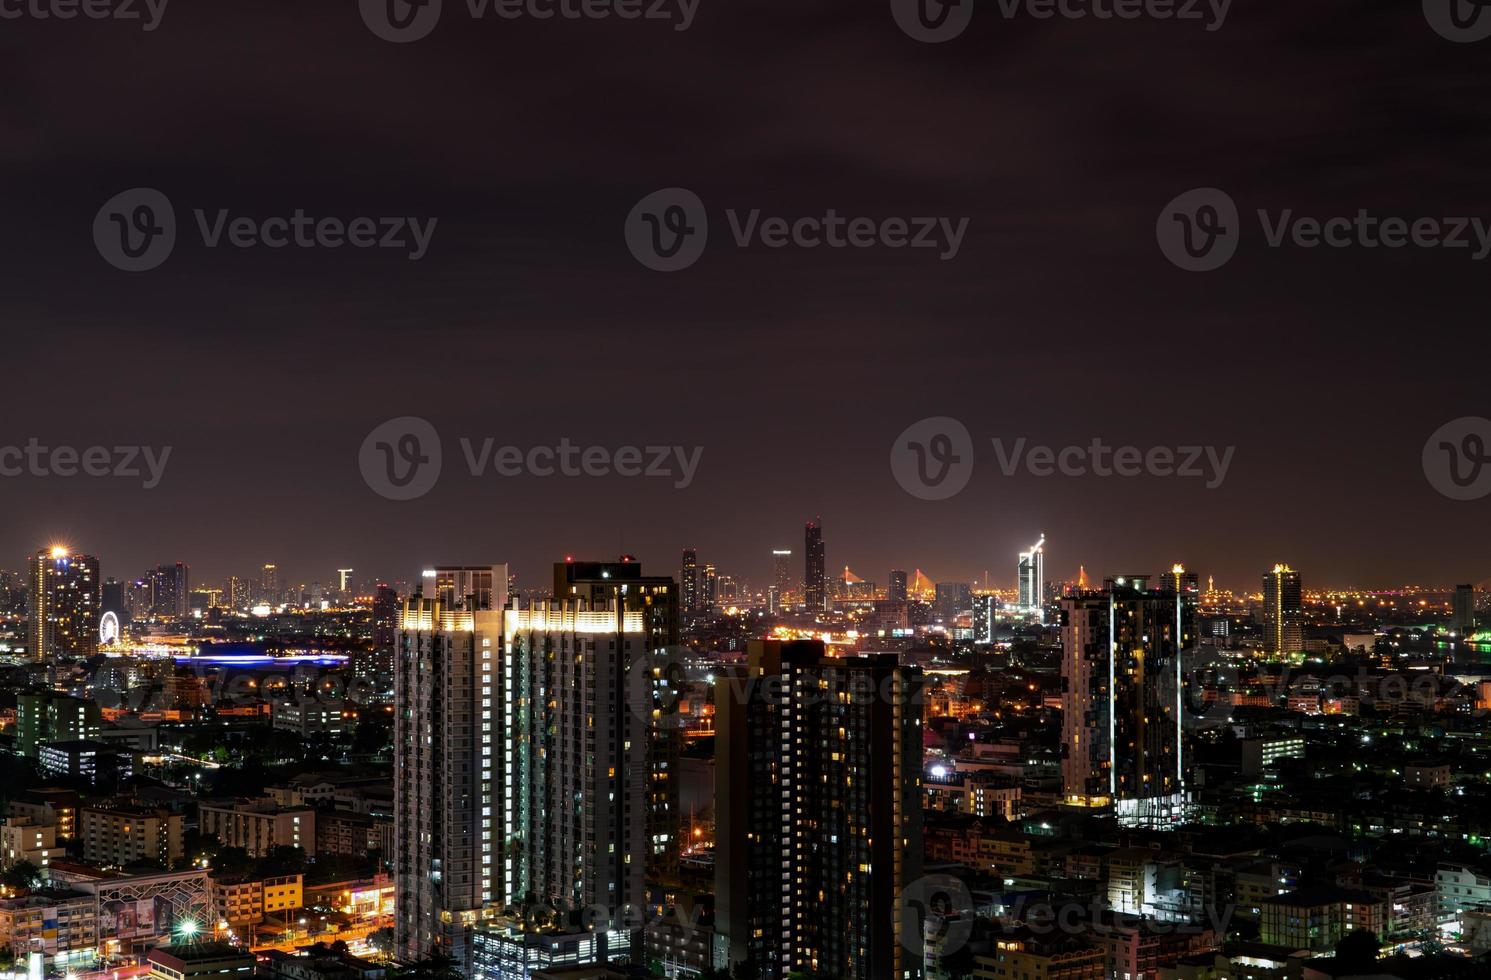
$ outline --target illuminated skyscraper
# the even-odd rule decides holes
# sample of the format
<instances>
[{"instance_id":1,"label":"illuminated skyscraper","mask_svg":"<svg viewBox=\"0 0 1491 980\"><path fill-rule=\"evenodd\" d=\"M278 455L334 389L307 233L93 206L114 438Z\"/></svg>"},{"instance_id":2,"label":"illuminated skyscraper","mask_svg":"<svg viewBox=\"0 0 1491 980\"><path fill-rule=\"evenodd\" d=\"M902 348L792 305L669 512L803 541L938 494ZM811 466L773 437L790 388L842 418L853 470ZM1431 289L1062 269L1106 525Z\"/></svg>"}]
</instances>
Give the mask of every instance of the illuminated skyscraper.
<instances>
[{"instance_id":1,"label":"illuminated skyscraper","mask_svg":"<svg viewBox=\"0 0 1491 980\"><path fill-rule=\"evenodd\" d=\"M33 660L50 660L57 657L88 657L98 652L101 608L101 585L98 559L92 556L72 554L65 548L59 546L39 551L29 559L28 651Z\"/></svg>"},{"instance_id":2,"label":"illuminated skyscraper","mask_svg":"<svg viewBox=\"0 0 1491 980\"><path fill-rule=\"evenodd\" d=\"M1162 824L1182 817L1188 781L1182 724L1182 655L1195 643L1195 594L1167 588L1151 589L1144 577L1108 579L1101 591L1076 592L1062 599L1063 677L1063 792L1068 805L1113 806L1121 822L1128 824Z\"/></svg>"},{"instance_id":3,"label":"illuminated skyscraper","mask_svg":"<svg viewBox=\"0 0 1491 980\"><path fill-rule=\"evenodd\" d=\"M775 549L773 553L773 580L772 591L769 596L769 606L771 612L778 612L792 591L792 580L790 566L792 554L791 550Z\"/></svg>"},{"instance_id":4,"label":"illuminated skyscraper","mask_svg":"<svg viewBox=\"0 0 1491 980\"><path fill-rule=\"evenodd\" d=\"M281 600L281 596L278 570L276 564L264 564L261 569L259 601L271 605L277 605Z\"/></svg>"},{"instance_id":5,"label":"illuminated skyscraper","mask_svg":"<svg viewBox=\"0 0 1491 980\"><path fill-rule=\"evenodd\" d=\"M902 892L922 876L921 670L899 665L895 655L831 658L819 642L752 641L746 667L729 668L716 682L716 929L724 956L732 966L749 962L748 974L771 980L798 973L848 980L918 980L922 962L909 951L921 944L902 936Z\"/></svg>"},{"instance_id":6,"label":"illuminated skyscraper","mask_svg":"<svg viewBox=\"0 0 1491 980\"><path fill-rule=\"evenodd\" d=\"M697 553L695 549L690 548L683 551L682 555L680 584L681 594L681 605L684 612L692 613L698 611L700 607L699 583Z\"/></svg>"},{"instance_id":7,"label":"illuminated skyscraper","mask_svg":"<svg viewBox=\"0 0 1491 980\"><path fill-rule=\"evenodd\" d=\"M151 580L152 600L151 615L157 619L182 621L189 617L190 590L188 565L178 562L171 565L161 565L146 573L146 577Z\"/></svg>"},{"instance_id":8,"label":"illuminated skyscraper","mask_svg":"<svg viewBox=\"0 0 1491 980\"><path fill-rule=\"evenodd\" d=\"M815 519L805 524L805 549L804 600L809 613L818 613L827 610L828 595L826 589L825 549L823 540L821 519Z\"/></svg>"},{"instance_id":9,"label":"illuminated skyscraper","mask_svg":"<svg viewBox=\"0 0 1491 980\"><path fill-rule=\"evenodd\" d=\"M417 594L402 602L395 655L395 813L396 955L413 963L437 953L448 956L465 975L471 976L471 935L487 904L504 900L505 846L496 834L498 814L512 804L504 792L501 747L505 712L497 692L503 678L503 611L491 603L493 582L507 583L506 565L436 569L423 573L427 594Z\"/></svg>"},{"instance_id":10,"label":"illuminated skyscraper","mask_svg":"<svg viewBox=\"0 0 1491 980\"><path fill-rule=\"evenodd\" d=\"M679 634L678 586L669 576L644 576L639 562L627 555L616 562L564 562L554 564L554 596L557 600L582 599L588 609L612 608L641 615L642 649L636 651L631 670L650 675L655 685L643 714L648 722L645 733L647 774L644 797L647 810L647 849L638 859L645 860L648 871L667 876L676 872L681 842L678 760L682 750L682 731L677 711L682 677L668 676L669 665L677 665Z\"/></svg>"},{"instance_id":11,"label":"illuminated skyscraper","mask_svg":"<svg viewBox=\"0 0 1491 980\"><path fill-rule=\"evenodd\" d=\"M1300 574L1284 564L1279 564L1263 576L1263 618L1265 651L1271 653L1294 653L1304 649L1302 584Z\"/></svg>"},{"instance_id":12,"label":"illuminated skyscraper","mask_svg":"<svg viewBox=\"0 0 1491 980\"><path fill-rule=\"evenodd\" d=\"M908 597L908 579L907 574L904 570L894 569L889 572L889 579L887 599L893 602L906 602Z\"/></svg>"},{"instance_id":13,"label":"illuminated skyscraper","mask_svg":"<svg viewBox=\"0 0 1491 980\"><path fill-rule=\"evenodd\" d=\"M1030 550L1020 553L1017 566L1018 604L1020 611L1039 619L1044 618L1044 551L1045 537L1043 534L1040 539Z\"/></svg>"}]
</instances>

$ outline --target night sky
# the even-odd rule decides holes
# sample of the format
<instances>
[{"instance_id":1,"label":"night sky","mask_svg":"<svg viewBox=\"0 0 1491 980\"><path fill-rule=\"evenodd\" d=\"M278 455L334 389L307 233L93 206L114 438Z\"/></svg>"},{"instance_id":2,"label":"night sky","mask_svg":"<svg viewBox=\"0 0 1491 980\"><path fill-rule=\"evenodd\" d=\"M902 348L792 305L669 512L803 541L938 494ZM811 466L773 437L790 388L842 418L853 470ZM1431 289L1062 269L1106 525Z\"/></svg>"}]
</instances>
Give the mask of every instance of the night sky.
<instances>
[{"instance_id":1,"label":"night sky","mask_svg":"<svg viewBox=\"0 0 1491 980\"><path fill-rule=\"evenodd\" d=\"M100 556L105 576L136 577L147 565L184 559L200 582L278 562L287 581L332 580L337 566L399 579L434 561L511 561L531 585L555 558L633 553L665 573L688 545L726 572L765 584L773 548L802 549L802 521L822 514L829 565L883 583L891 566L1011 586L1015 553L1046 532L1050 577L1153 571L1179 560L1225 587L1254 590L1265 567L1287 560L1313 585L1443 584L1491 579L1491 499L1451 501L1426 481L1420 454L1432 431L1456 417L1491 415L1484 370L1491 261L1448 249L1266 248L1253 211L1491 219L1491 41L1455 45L1429 30L1417 2L1236 2L1220 31L1192 22L1001 19L991 1L956 41L923 45L899 31L886 2L702 0L689 31L650 21L473 20L461 0L447 0L439 27L417 43L388 44L365 27L356 2L174 3L153 32L118 21L0 19L0 260L7 387L0 444L173 446L162 485L146 492L135 479L0 479L0 568L57 538ZM417 263L389 250L203 247L190 211L439 218L428 254ZM470 477L457 443L702 446L699 476L683 491L666 479ZM1001 476L990 439L1050 444L1237 447L1225 484L1209 491L1199 480ZM924 250L734 247L724 209L779 215L945 216L970 222L955 260ZM1237 258L1213 273L1178 270L1156 246L1156 219L1170 199L1196 186L1227 190L1245 216ZM622 226L638 199L667 186L692 189L709 207L710 247L692 269L651 272L628 253ZM961 419L977 447L972 482L953 499L929 503L902 492L888 466L896 434L928 415ZM427 418L443 437L442 481L417 501L386 501L363 483L357 451L373 427L397 415ZM130 275L96 252L90 228L104 201L135 186L162 190L178 213L178 245L160 269Z\"/></svg>"}]
</instances>

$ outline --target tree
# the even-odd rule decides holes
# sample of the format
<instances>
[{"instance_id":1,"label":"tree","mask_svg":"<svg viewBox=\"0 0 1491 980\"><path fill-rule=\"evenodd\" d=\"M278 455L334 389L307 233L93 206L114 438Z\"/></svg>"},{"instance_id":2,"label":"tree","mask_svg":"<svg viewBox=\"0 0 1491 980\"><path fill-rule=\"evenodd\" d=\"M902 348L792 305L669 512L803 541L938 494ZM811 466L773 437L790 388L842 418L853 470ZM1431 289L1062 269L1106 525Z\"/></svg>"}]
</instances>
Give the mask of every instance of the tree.
<instances>
[{"instance_id":1,"label":"tree","mask_svg":"<svg viewBox=\"0 0 1491 980\"><path fill-rule=\"evenodd\" d=\"M40 879L40 871L32 862L21 860L0 874L0 883L12 890L31 889Z\"/></svg>"},{"instance_id":2,"label":"tree","mask_svg":"<svg viewBox=\"0 0 1491 980\"><path fill-rule=\"evenodd\" d=\"M449 957L437 954L427 959L415 962L396 969L391 974L392 980L467 980Z\"/></svg>"},{"instance_id":3,"label":"tree","mask_svg":"<svg viewBox=\"0 0 1491 980\"><path fill-rule=\"evenodd\" d=\"M1345 936L1335 945L1335 957L1339 965L1358 971L1370 970L1377 961L1380 945L1378 937L1372 931L1359 929Z\"/></svg>"}]
</instances>

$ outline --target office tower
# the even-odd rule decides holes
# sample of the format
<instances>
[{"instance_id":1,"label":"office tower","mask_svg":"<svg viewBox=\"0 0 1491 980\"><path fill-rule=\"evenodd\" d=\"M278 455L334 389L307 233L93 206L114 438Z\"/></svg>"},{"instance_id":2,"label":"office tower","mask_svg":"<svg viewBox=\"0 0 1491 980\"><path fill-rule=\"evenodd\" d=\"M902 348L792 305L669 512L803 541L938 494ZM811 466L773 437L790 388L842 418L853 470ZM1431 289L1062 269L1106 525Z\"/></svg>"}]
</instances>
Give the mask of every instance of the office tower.
<instances>
[{"instance_id":1,"label":"office tower","mask_svg":"<svg viewBox=\"0 0 1491 980\"><path fill-rule=\"evenodd\" d=\"M1113 806L1121 822L1128 824L1160 824L1181 818L1188 783L1182 726L1182 656L1195 642L1195 595L1168 588L1151 589L1144 577L1107 579L1102 590L1078 592L1062 599L1063 685L1063 792L1068 805Z\"/></svg>"},{"instance_id":2,"label":"office tower","mask_svg":"<svg viewBox=\"0 0 1491 980\"><path fill-rule=\"evenodd\" d=\"M935 613L948 626L962 613L972 608L972 587L966 582L941 582L935 584Z\"/></svg>"},{"instance_id":3,"label":"office tower","mask_svg":"<svg viewBox=\"0 0 1491 980\"><path fill-rule=\"evenodd\" d=\"M815 614L826 611L828 600L825 575L826 565L821 519L815 519L806 523L805 529L804 601L809 614Z\"/></svg>"},{"instance_id":4,"label":"office tower","mask_svg":"<svg viewBox=\"0 0 1491 980\"><path fill-rule=\"evenodd\" d=\"M154 606L154 575L147 575L128 584L126 591L126 598L131 620L144 622L150 619Z\"/></svg>"},{"instance_id":5,"label":"office tower","mask_svg":"<svg viewBox=\"0 0 1491 980\"><path fill-rule=\"evenodd\" d=\"M249 582L241 577L232 576L228 578L227 588L229 608L237 611L248 610L253 604L253 597Z\"/></svg>"},{"instance_id":6,"label":"office tower","mask_svg":"<svg viewBox=\"0 0 1491 980\"><path fill-rule=\"evenodd\" d=\"M366 681L389 677L393 670L399 618L399 596L394 590L385 584L380 583L376 586L372 602L372 626L368 649L354 652L351 664L353 676Z\"/></svg>"},{"instance_id":7,"label":"office tower","mask_svg":"<svg viewBox=\"0 0 1491 980\"><path fill-rule=\"evenodd\" d=\"M706 563L703 567L700 577L700 593L701 609L712 609L717 605L719 597L718 593L719 579L717 571L713 564Z\"/></svg>"},{"instance_id":8,"label":"office tower","mask_svg":"<svg viewBox=\"0 0 1491 980\"><path fill-rule=\"evenodd\" d=\"M84 657L94 655L98 650L101 609L99 563L97 557L71 554L66 548L59 546L39 551L29 559L30 589L28 615L28 650L33 660L50 660L57 657Z\"/></svg>"},{"instance_id":9,"label":"office tower","mask_svg":"<svg viewBox=\"0 0 1491 980\"><path fill-rule=\"evenodd\" d=\"M266 564L261 567L260 584L260 593L259 598L261 602L271 605L278 605L281 600L279 577L277 566L273 564Z\"/></svg>"},{"instance_id":10,"label":"office tower","mask_svg":"<svg viewBox=\"0 0 1491 980\"><path fill-rule=\"evenodd\" d=\"M699 596L699 586L697 552L692 548L683 550L682 556L680 585L681 591L681 605L684 612L692 613L698 611L700 607Z\"/></svg>"},{"instance_id":11,"label":"office tower","mask_svg":"<svg viewBox=\"0 0 1491 980\"><path fill-rule=\"evenodd\" d=\"M786 596L791 590L792 584L790 566L792 554L791 549L776 549L772 551L773 559L773 584L780 596Z\"/></svg>"},{"instance_id":12,"label":"office tower","mask_svg":"<svg viewBox=\"0 0 1491 980\"><path fill-rule=\"evenodd\" d=\"M1302 585L1300 574L1286 565L1280 563L1263 576L1263 617L1265 651L1271 653L1295 653L1303 650L1303 617Z\"/></svg>"},{"instance_id":13,"label":"office tower","mask_svg":"<svg viewBox=\"0 0 1491 980\"><path fill-rule=\"evenodd\" d=\"M337 568L338 584L338 597L344 599L350 594L351 588L351 576L355 570L351 568Z\"/></svg>"},{"instance_id":14,"label":"office tower","mask_svg":"<svg viewBox=\"0 0 1491 980\"><path fill-rule=\"evenodd\" d=\"M1017 565L1018 608L1022 612L1043 622L1044 614L1044 551L1045 537L1043 533L1038 541L1030 550L1019 553Z\"/></svg>"},{"instance_id":15,"label":"office tower","mask_svg":"<svg viewBox=\"0 0 1491 980\"><path fill-rule=\"evenodd\" d=\"M1452 626L1455 633L1462 637L1470 635L1475 632L1475 605L1474 586L1469 584L1455 585L1453 600L1453 613Z\"/></svg>"},{"instance_id":16,"label":"office tower","mask_svg":"<svg viewBox=\"0 0 1491 980\"><path fill-rule=\"evenodd\" d=\"M904 570L894 569L889 572L889 581L887 599L893 602L903 602L908 600L908 579L907 574Z\"/></svg>"},{"instance_id":17,"label":"office tower","mask_svg":"<svg viewBox=\"0 0 1491 980\"><path fill-rule=\"evenodd\" d=\"M990 593L973 596L973 639L976 644L993 645L999 602L997 595Z\"/></svg>"},{"instance_id":18,"label":"office tower","mask_svg":"<svg viewBox=\"0 0 1491 980\"><path fill-rule=\"evenodd\" d=\"M496 837L497 818L510 803L504 793L503 756L493 750L503 742L504 706L499 694L503 669L503 611L491 605L492 582L507 583L506 565L430 569L423 574L428 595L416 594L401 603L395 653L395 798L396 956L411 963L438 953L449 957L464 975L471 976L471 935L488 905L508 899L501 885L508 861L505 843Z\"/></svg>"},{"instance_id":19,"label":"office tower","mask_svg":"<svg viewBox=\"0 0 1491 980\"><path fill-rule=\"evenodd\" d=\"M716 967L746 963L763 980L777 980L795 972L852 980L921 978L921 961L909 951L921 941L904 943L901 910L903 890L921 877L922 785L921 670L899 665L894 654L831 659L820 642L753 641L745 668L729 668L716 683L716 929L720 944Z\"/></svg>"},{"instance_id":20,"label":"office tower","mask_svg":"<svg viewBox=\"0 0 1491 980\"><path fill-rule=\"evenodd\" d=\"M646 691L646 704L636 705L645 722L647 781L645 790L647 851L645 855L646 871L668 876L677 870L680 848L680 822L678 761L682 748L682 728L677 710L682 677L669 675L670 663L678 671L679 617L677 584L668 576L643 576L641 564L627 555L616 562L563 562L554 564L553 596L557 600L581 599L589 609L611 608L642 615L643 643L630 667L650 675L656 688Z\"/></svg>"},{"instance_id":21,"label":"office tower","mask_svg":"<svg viewBox=\"0 0 1491 980\"><path fill-rule=\"evenodd\" d=\"M102 584L100 598L100 614L113 613L119 623L128 622L129 616L125 584L109 576Z\"/></svg>"},{"instance_id":22,"label":"office tower","mask_svg":"<svg viewBox=\"0 0 1491 980\"><path fill-rule=\"evenodd\" d=\"M181 621L187 618L190 610L189 579L188 565L179 562L172 565L160 565L145 575L151 584L152 599L151 614L152 618Z\"/></svg>"}]
</instances>

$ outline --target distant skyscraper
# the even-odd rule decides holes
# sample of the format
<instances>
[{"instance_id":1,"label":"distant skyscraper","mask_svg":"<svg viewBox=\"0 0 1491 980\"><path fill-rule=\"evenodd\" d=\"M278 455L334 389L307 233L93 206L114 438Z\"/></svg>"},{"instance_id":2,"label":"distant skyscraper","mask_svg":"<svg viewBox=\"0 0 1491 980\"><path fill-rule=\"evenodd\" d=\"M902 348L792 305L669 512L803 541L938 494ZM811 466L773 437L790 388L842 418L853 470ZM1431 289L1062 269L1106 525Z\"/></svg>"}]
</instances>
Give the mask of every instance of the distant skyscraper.
<instances>
[{"instance_id":1,"label":"distant skyscraper","mask_svg":"<svg viewBox=\"0 0 1491 980\"><path fill-rule=\"evenodd\" d=\"M338 582L338 591L339 597L344 599L350 594L351 588L351 576L355 570L351 568L337 568Z\"/></svg>"},{"instance_id":2,"label":"distant skyscraper","mask_svg":"<svg viewBox=\"0 0 1491 980\"><path fill-rule=\"evenodd\" d=\"M935 610L938 617L949 627L959 615L972 609L972 591L968 582L940 582L935 584Z\"/></svg>"},{"instance_id":3,"label":"distant skyscraper","mask_svg":"<svg viewBox=\"0 0 1491 980\"><path fill-rule=\"evenodd\" d=\"M237 576L230 576L227 581L227 599L229 608L238 611L248 610L254 603L253 591L248 580Z\"/></svg>"},{"instance_id":4,"label":"distant skyscraper","mask_svg":"<svg viewBox=\"0 0 1491 980\"><path fill-rule=\"evenodd\" d=\"M39 551L29 559L30 586L28 616L28 651L33 660L50 660L57 657L84 657L94 655L98 650L101 609L99 561L95 556L71 554L62 546Z\"/></svg>"},{"instance_id":5,"label":"distant skyscraper","mask_svg":"<svg viewBox=\"0 0 1491 980\"><path fill-rule=\"evenodd\" d=\"M973 639L976 644L985 645L993 645L998 618L999 600L997 594L990 593L977 595L972 598L973 606Z\"/></svg>"},{"instance_id":6,"label":"distant skyscraper","mask_svg":"<svg viewBox=\"0 0 1491 980\"><path fill-rule=\"evenodd\" d=\"M101 591L100 609L102 613L113 612L121 623L128 622L129 616L125 584L109 576L103 583Z\"/></svg>"},{"instance_id":7,"label":"distant skyscraper","mask_svg":"<svg viewBox=\"0 0 1491 980\"><path fill-rule=\"evenodd\" d=\"M889 572L889 580L887 598L894 602L903 602L908 600L908 577L906 571L898 569L894 569Z\"/></svg>"},{"instance_id":8,"label":"distant skyscraper","mask_svg":"<svg viewBox=\"0 0 1491 980\"><path fill-rule=\"evenodd\" d=\"M393 672L399 620L399 596L389 585L380 583L376 586L372 604L372 630L370 650L354 655L352 669L354 676L364 679L370 679L389 676Z\"/></svg>"},{"instance_id":9,"label":"distant skyscraper","mask_svg":"<svg viewBox=\"0 0 1491 980\"><path fill-rule=\"evenodd\" d=\"M1263 576L1263 616L1265 650L1270 653L1294 653L1304 649L1302 584L1300 574L1286 565L1279 564Z\"/></svg>"},{"instance_id":10,"label":"distant skyscraper","mask_svg":"<svg viewBox=\"0 0 1491 980\"><path fill-rule=\"evenodd\" d=\"M155 618L180 621L187 619L190 612L190 597L189 570L186 564L178 562L172 565L161 565L146 574L151 581L152 597L151 615Z\"/></svg>"},{"instance_id":11,"label":"distant skyscraper","mask_svg":"<svg viewBox=\"0 0 1491 980\"><path fill-rule=\"evenodd\" d=\"M819 642L751 642L746 668L730 668L716 683L716 930L731 965L749 963L747 974L772 980L799 973L849 980L919 980L922 962L910 952L921 940L903 936L902 899L904 888L921 877L922 797L921 670L898 665L896 656L829 658Z\"/></svg>"},{"instance_id":12,"label":"distant skyscraper","mask_svg":"<svg viewBox=\"0 0 1491 980\"><path fill-rule=\"evenodd\" d=\"M792 550L775 549L773 553L773 584L779 597L784 598L792 591L791 561L792 555Z\"/></svg>"},{"instance_id":13,"label":"distant skyscraper","mask_svg":"<svg viewBox=\"0 0 1491 980\"><path fill-rule=\"evenodd\" d=\"M270 605L277 605L281 600L281 590L277 566L273 564L266 564L261 567L260 586L260 601Z\"/></svg>"},{"instance_id":14,"label":"distant skyscraper","mask_svg":"<svg viewBox=\"0 0 1491 980\"><path fill-rule=\"evenodd\" d=\"M1182 654L1195 643L1195 595L1167 588L1151 589L1142 577L1109 579L1101 591L1077 592L1062 599L1063 677L1063 792L1068 805L1112 806L1123 823L1164 823L1182 817L1187 781L1182 720Z\"/></svg>"},{"instance_id":15,"label":"distant skyscraper","mask_svg":"<svg viewBox=\"0 0 1491 980\"><path fill-rule=\"evenodd\" d=\"M705 563L700 573L700 601L702 609L712 609L719 603L719 577L715 566L711 563Z\"/></svg>"},{"instance_id":16,"label":"distant skyscraper","mask_svg":"<svg viewBox=\"0 0 1491 980\"><path fill-rule=\"evenodd\" d=\"M815 519L805 524L805 548L804 601L809 612L815 614L827 610L828 595L826 589L825 549L823 540L821 519Z\"/></svg>"},{"instance_id":17,"label":"distant skyscraper","mask_svg":"<svg viewBox=\"0 0 1491 980\"><path fill-rule=\"evenodd\" d=\"M395 658L395 816L396 954L411 963L438 953L450 957L466 977L472 974L471 935L487 904L507 900L502 887L508 844L499 836L500 816L513 802L504 792L503 704L496 692L503 680L503 611L491 606L491 582L507 583L506 565L450 568L443 599L438 570L424 573L429 595L412 595L401 606Z\"/></svg>"},{"instance_id":18,"label":"distant skyscraper","mask_svg":"<svg viewBox=\"0 0 1491 980\"><path fill-rule=\"evenodd\" d=\"M1199 598L1200 594L1199 577L1197 573L1187 571L1182 564L1177 563L1167 572L1162 577L1165 588L1184 594Z\"/></svg>"},{"instance_id":19,"label":"distant skyscraper","mask_svg":"<svg viewBox=\"0 0 1491 980\"><path fill-rule=\"evenodd\" d=\"M681 604L683 611L691 613L700 610L700 599L697 551L691 548L683 551L682 555L680 584L681 594Z\"/></svg>"},{"instance_id":20,"label":"distant skyscraper","mask_svg":"<svg viewBox=\"0 0 1491 980\"><path fill-rule=\"evenodd\" d=\"M1455 632L1462 637L1472 634L1475 629L1475 598L1473 585L1467 584L1455 585L1455 590L1453 598L1453 616L1452 625Z\"/></svg>"},{"instance_id":21,"label":"distant skyscraper","mask_svg":"<svg viewBox=\"0 0 1491 980\"><path fill-rule=\"evenodd\" d=\"M1040 539L1030 550L1020 553L1017 565L1018 603L1020 610L1039 619L1043 619L1044 609L1044 550L1045 538L1043 534Z\"/></svg>"}]
</instances>

